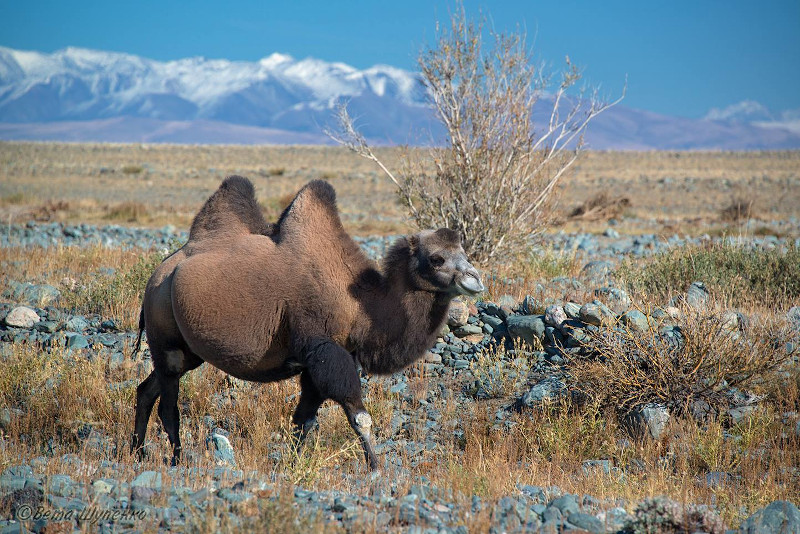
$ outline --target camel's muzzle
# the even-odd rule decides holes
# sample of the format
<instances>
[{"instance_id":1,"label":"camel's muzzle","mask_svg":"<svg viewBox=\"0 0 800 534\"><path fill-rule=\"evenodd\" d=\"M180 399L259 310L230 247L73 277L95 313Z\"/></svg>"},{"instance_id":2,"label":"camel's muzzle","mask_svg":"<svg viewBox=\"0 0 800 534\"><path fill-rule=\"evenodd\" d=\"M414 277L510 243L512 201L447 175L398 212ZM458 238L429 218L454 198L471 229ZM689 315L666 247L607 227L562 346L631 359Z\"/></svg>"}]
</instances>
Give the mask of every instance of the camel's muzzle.
<instances>
[{"instance_id":1,"label":"camel's muzzle","mask_svg":"<svg viewBox=\"0 0 800 534\"><path fill-rule=\"evenodd\" d=\"M485 287L481 281L478 271L470 265L468 268L459 271L455 281L457 287L461 293L470 296L474 296L481 293L485 290Z\"/></svg>"}]
</instances>

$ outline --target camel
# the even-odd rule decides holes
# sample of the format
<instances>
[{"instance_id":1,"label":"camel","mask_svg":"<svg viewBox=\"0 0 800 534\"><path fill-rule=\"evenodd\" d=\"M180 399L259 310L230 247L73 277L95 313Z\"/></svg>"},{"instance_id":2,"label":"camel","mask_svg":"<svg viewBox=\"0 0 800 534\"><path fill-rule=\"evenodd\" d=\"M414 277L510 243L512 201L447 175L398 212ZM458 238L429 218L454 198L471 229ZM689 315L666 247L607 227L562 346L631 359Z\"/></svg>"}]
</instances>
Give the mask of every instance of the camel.
<instances>
[{"instance_id":1,"label":"camel","mask_svg":"<svg viewBox=\"0 0 800 534\"><path fill-rule=\"evenodd\" d=\"M456 232L448 229L428 230L400 238L390 247L380 269L346 233L339 218L334 189L326 181L312 181L302 188L274 225L266 222L258 209L251 182L238 176L227 178L194 218L187 243L156 268L145 289L140 325L146 332L155 370L138 386L132 450L142 452L148 419L157 398L161 397L158 412L173 449L172 464L179 462L181 449L177 401L180 376L206 362L239 379L270 383L299 375L301 397L292 417L298 444L316 424L317 409L329 398L340 405L361 443L369 469L378 469L371 438L372 420L362 402L359 367L372 374L396 373L420 358L434 343L444 323L451 300L458 295L476 295L485 290L478 272L469 262Z\"/></svg>"}]
</instances>

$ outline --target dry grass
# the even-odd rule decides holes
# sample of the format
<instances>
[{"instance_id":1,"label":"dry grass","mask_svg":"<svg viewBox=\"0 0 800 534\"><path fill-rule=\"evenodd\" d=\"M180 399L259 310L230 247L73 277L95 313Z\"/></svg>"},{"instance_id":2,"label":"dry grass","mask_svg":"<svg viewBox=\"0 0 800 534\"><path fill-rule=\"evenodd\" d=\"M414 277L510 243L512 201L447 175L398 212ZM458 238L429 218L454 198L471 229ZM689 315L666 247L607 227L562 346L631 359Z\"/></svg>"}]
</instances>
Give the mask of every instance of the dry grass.
<instances>
[{"instance_id":1,"label":"dry grass","mask_svg":"<svg viewBox=\"0 0 800 534\"><path fill-rule=\"evenodd\" d=\"M336 187L346 228L361 235L379 232L389 234L406 232L409 226L392 184L369 162L339 147L196 146L35 143L1 142L0 147L0 198L9 197L14 203L0 202L0 220L22 222L30 219L28 213L47 201L68 203L69 209L55 214L54 220L89 222L104 222L109 207L125 202L138 202L148 207L147 220L135 224L187 226L202 203L226 175L241 174L254 180L259 198L266 199L292 194L310 179L325 177ZM559 194L563 216L602 192L609 198L627 197L631 202L622 215L639 217L616 227L621 232L695 233L711 232L729 223L719 221L720 213L736 196L757 202L762 219L785 219L796 214L800 199L800 152L692 153L651 152L647 153L587 152L573 165L572 174L564 179ZM375 152L391 168L400 168L402 150L383 147ZM603 221L567 221L566 230L603 231ZM123 173L125 166L142 167L139 173Z\"/></svg>"},{"instance_id":2,"label":"dry grass","mask_svg":"<svg viewBox=\"0 0 800 534\"><path fill-rule=\"evenodd\" d=\"M0 292L9 288L9 281L51 284L62 292L58 306L77 314L98 314L106 318L113 318L122 329L138 329L139 311L145 285L153 270L165 256L164 251L144 251L137 249L125 250L97 245L90 247L53 247L48 249L23 247L12 247L0 248L0 262L5 276L0 279Z\"/></svg>"}]
</instances>

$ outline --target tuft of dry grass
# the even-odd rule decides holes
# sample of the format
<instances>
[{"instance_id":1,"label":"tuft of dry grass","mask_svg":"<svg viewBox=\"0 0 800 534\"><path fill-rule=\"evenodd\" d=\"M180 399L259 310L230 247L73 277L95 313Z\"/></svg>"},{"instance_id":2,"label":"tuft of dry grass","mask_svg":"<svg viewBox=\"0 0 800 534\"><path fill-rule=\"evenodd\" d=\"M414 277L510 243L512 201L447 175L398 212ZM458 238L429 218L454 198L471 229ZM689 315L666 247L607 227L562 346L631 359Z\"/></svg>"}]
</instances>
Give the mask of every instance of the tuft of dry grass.
<instances>
[{"instance_id":1,"label":"tuft of dry grass","mask_svg":"<svg viewBox=\"0 0 800 534\"><path fill-rule=\"evenodd\" d=\"M144 203L131 201L126 201L110 207L108 209L105 218L108 220L119 220L130 223L137 222L144 222L149 212L147 207Z\"/></svg>"},{"instance_id":2,"label":"tuft of dry grass","mask_svg":"<svg viewBox=\"0 0 800 534\"><path fill-rule=\"evenodd\" d=\"M588 199L568 213L568 217L572 219L580 219L588 221L597 221L602 220L606 221L610 219L619 217L623 212L627 208L631 205L630 199L622 196L618 197L611 197L606 191L601 191Z\"/></svg>"}]
</instances>

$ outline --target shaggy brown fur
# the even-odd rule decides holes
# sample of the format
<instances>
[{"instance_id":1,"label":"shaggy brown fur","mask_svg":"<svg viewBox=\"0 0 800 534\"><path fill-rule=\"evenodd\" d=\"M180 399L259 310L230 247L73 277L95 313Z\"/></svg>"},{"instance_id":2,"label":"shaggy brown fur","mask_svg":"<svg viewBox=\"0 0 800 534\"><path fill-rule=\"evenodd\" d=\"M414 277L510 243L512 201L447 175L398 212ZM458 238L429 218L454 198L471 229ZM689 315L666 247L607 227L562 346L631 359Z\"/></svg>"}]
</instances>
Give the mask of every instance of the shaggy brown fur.
<instances>
[{"instance_id":1,"label":"shaggy brown fur","mask_svg":"<svg viewBox=\"0 0 800 534\"><path fill-rule=\"evenodd\" d=\"M314 424L318 408L327 398L339 402L360 439L371 469L378 465L370 444L371 421L362 404L358 365L373 373L394 373L418 359L433 343L444 322L450 301L456 294L475 294L483 290L477 271L469 264L455 232L445 229L424 232L399 239L388 253L380 270L345 232L338 215L333 188L323 181L312 181L299 192L269 235L262 235L254 202L246 202L241 193L253 194L238 178L236 187L219 188L197 215L188 243L158 267L148 283L143 304L143 315L155 370L138 388L134 448L143 445L147 421L156 397L161 396L159 412L174 449L174 461L179 457L177 390L180 376L205 361L238 378L262 382L281 380L300 374L302 396L293 418L301 440Z\"/></svg>"}]
</instances>

